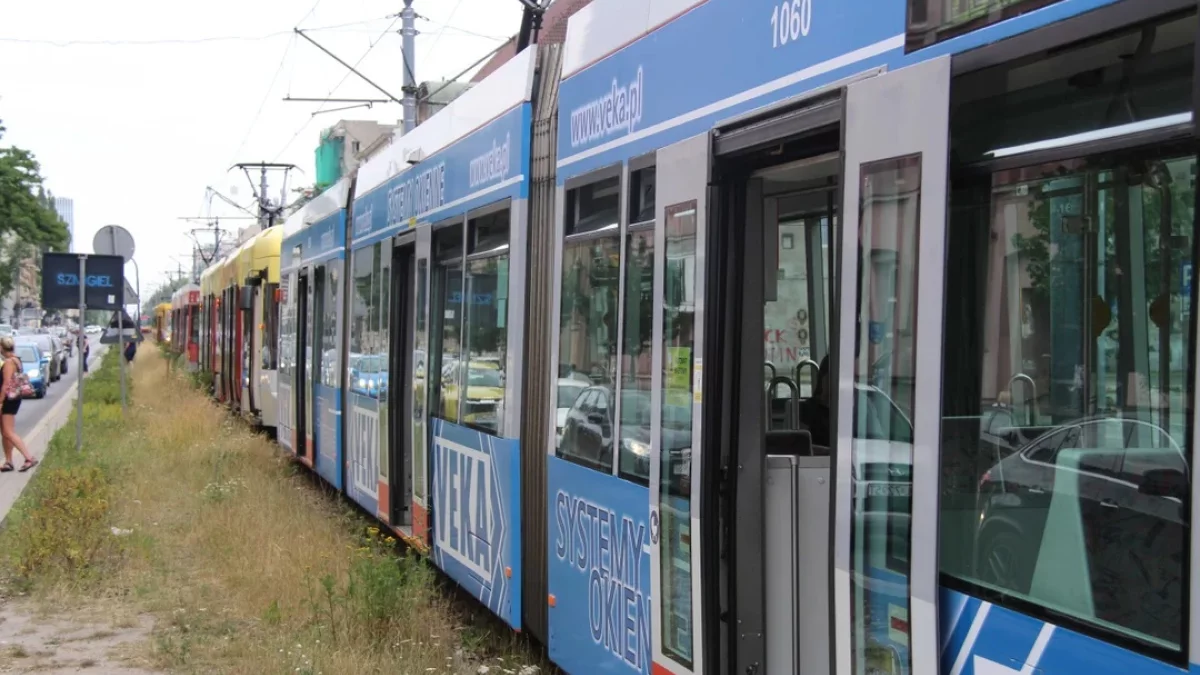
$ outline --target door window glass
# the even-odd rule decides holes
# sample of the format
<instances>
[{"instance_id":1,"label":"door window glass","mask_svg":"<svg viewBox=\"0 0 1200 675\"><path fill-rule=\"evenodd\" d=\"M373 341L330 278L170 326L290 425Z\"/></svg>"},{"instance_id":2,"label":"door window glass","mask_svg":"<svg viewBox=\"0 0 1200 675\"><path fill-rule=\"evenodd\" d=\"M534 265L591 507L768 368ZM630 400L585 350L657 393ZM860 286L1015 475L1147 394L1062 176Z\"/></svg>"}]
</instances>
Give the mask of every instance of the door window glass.
<instances>
[{"instance_id":1,"label":"door window glass","mask_svg":"<svg viewBox=\"0 0 1200 675\"><path fill-rule=\"evenodd\" d=\"M461 225L455 225L444 229L435 235L434 248L438 260L435 267L437 290L437 301L432 317L434 335L433 346L437 353L437 362L440 366L435 410L433 414L451 422L458 422L460 418L461 390L461 378L457 377L457 367L462 355L463 276L462 251L463 238Z\"/></svg>"},{"instance_id":2,"label":"door window glass","mask_svg":"<svg viewBox=\"0 0 1200 675\"><path fill-rule=\"evenodd\" d=\"M852 398L852 461L865 488L854 490L851 531L851 585L855 672L906 672L911 669L909 654L909 525L911 517L912 416L915 368L919 213L921 198L921 156L914 155L870 163L860 167L858 305L856 350L853 367L855 394ZM872 482L884 478L883 487Z\"/></svg>"},{"instance_id":3,"label":"door window glass","mask_svg":"<svg viewBox=\"0 0 1200 675\"><path fill-rule=\"evenodd\" d=\"M661 523L662 649L665 654L690 668L693 658L691 520L691 468L693 384L692 373L695 338L695 309L697 201L691 201L665 207L664 281L662 298L663 354L662 420L659 442L661 462L659 509Z\"/></svg>"},{"instance_id":4,"label":"door window glass","mask_svg":"<svg viewBox=\"0 0 1200 675\"><path fill-rule=\"evenodd\" d=\"M413 423L412 430L414 451L413 455L414 461L413 471L415 476L414 497L423 504L425 499L426 453L426 399L428 383L431 376L428 370L430 364L426 320L428 260L423 258L417 261L415 294L416 298L413 364Z\"/></svg>"}]
</instances>

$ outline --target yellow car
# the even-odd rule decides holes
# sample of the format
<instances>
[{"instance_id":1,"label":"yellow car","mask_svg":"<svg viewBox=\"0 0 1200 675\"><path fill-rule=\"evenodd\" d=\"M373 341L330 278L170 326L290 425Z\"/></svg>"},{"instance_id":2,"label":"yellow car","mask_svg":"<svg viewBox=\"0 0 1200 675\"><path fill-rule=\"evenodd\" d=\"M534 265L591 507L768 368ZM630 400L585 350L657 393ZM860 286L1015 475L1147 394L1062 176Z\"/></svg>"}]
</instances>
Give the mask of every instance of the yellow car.
<instances>
[{"instance_id":1,"label":"yellow car","mask_svg":"<svg viewBox=\"0 0 1200 675\"><path fill-rule=\"evenodd\" d=\"M460 421L459 416L459 398L461 361L453 360L443 370L442 398L444 418L451 421L458 421L482 429L497 432L499 423L500 405L504 396L505 375L498 360L470 360L467 376L467 394Z\"/></svg>"}]
</instances>

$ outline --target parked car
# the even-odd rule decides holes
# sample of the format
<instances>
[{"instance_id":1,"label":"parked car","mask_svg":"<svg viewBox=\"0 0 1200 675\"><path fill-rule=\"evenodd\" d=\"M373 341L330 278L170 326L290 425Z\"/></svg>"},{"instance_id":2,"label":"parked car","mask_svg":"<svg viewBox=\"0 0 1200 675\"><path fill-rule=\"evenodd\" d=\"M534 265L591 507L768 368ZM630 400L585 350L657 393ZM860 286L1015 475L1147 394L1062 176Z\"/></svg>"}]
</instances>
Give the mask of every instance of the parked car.
<instances>
[{"instance_id":1,"label":"parked car","mask_svg":"<svg viewBox=\"0 0 1200 675\"><path fill-rule=\"evenodd\" d=\"M11 336L15 334L15 328L11 324L5 323L0 323L0 337L7 336Z\"/></svg>"},{"instance_id":2,"label":"parked car","mask_svg":"<svg viewBox=\"0 0 1200 675\"><path fill-rule=\"evenodd\" d=\"M1186 591L1181 579L1188 527L1187 504L1190 473L1187 454L1167 430L1146 420L1113 416L1102 416L1077 420L1051 429L993 466L980 478L975 559L976 575L986 583L1005 592L1028 594L1035 584L1053 583L1077 591L1078 602L1093 607L1098 620L1105 620L1126 608L1150 603L1162 611L1145 612L1137 629L1162 641L1172 637L1170 622L1160 619L1186 606ZM1129 558L1128 542L1137 539L1137 547L1152 546L1163 555ZM1081 568L1092 576L1070 577L1065 560L1084 561ZM1147 580L1153 580L1160 593L1131 597Z\"/></svg>"},{"instance_id":3,"label":"parked car","mask_svg":"<svg viewBox=\"0 0 1200 675\"><path fill-rule=\"evenodd\" d=\"M63 372L62 367L65 361L65 354L61 353L61 346L54 337L48 334L35 334L31 335L17 335L16 344L31 344L37 347L40 353L40 361L45 364L49 381L54 382L59 380Z\"/></svg>"},{"instance_id":4,"label":"parked car","mask_svg":"<svg viewBox=\"0 0 1200 675\"><path fill-rule=\"evenodd\" d=\"M20 360L24 371L34 391L34 397L40 399L45 397L49 386L49 381L47 375L47 366L41 352L35 344L17 344L16 349L16 355Z\"/></svg>"},{"instance_id":5,"label":"parked car","mask_svg":"<svg viewBox=\"0 0 1200 675\"><path fill-rule=\"evenodd\" d=\"M588 383L576 379L566 378L558 378L556 421L556 447L560 446L564 428L569 413L579 395L588 387Z\"/></svg>"}]
</instances>

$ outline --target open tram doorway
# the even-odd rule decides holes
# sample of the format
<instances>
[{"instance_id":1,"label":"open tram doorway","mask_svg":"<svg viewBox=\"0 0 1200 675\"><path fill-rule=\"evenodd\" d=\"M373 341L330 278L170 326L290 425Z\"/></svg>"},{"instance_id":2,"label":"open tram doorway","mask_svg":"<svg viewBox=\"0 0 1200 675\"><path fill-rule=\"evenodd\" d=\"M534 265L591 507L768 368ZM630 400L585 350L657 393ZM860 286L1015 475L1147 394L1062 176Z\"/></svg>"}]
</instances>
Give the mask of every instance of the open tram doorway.
<instances>
[{"instance_id":1,"label":"open tram doorway","mask_svg":"<svg viewBox=\"0 0 1200 675\"><path fill-rule=\"evenodd\" d=\"M705 383L704 441L707 455L705 480L715 480L728 499L703 510L706 523L719 511L725 527L705 530L709 549L723 552L707 569L719 570L720 586L712 584L704 601L712 643L721 645L715 671L744 672L755 663L766 673L831 673L830 520L833 447L837 429L831 408L830 357L839 317L836 266L841 236L842 174L841 96L835 91L793 109L747 119L716 133L712 145L713 210L710 219L707 344L709 380ZM757 624L747 638L746 624ZM732 465L739 471L719 470Z\"/></svg>"},{"instance_id":2,"label":"open tram doorway","mask_svg":"<svg viewBox=\"0 0 1200 675\"><path fill-rule=\"evenodd\" d=\"M296 299L297 309L295 373L293 382L294 412L295 421L293 449L297 457L308 457L308 425L307 404L310 399L309 353L310 339L310 323L309 319L310 293L309 277L306 270L301 270L298 275Z\"/></svg>"},{"instance_id":3,"label":"open tram doorway","mask_svg":"<svg viewBox=\"0 0 1200 675\"><path fill-rule=\"evenodd\" d=\"M707 308L701 482L711 498L701 504L704 577L713 580L702 589L707 648L718 652L721 671L768 673L921 673L937 671L936 553L931 543L936 535L937 463L930 458L914 460L914 448L936 446L942 310L942 261L949 67L945 59L884 74L872 71L799 100L724 123L712 136Z\"/></svg>"},{"instance_id":4,"label":"open tram doorway","mask_svg":"<svg viewBox=\"0 0 1200 675\"><path fill-rule=\"evenodd\" d=\"M415 242L410 236L405 243L399 243L392 248L391 305L390 347L387 377L380 389L387 416L386 428L388 492L388 522L396 527L412 528L413 446L413 401L417 394L415 368L424 364L414 364L413 341L415 326Z\"/></svg>"}]
</instances>

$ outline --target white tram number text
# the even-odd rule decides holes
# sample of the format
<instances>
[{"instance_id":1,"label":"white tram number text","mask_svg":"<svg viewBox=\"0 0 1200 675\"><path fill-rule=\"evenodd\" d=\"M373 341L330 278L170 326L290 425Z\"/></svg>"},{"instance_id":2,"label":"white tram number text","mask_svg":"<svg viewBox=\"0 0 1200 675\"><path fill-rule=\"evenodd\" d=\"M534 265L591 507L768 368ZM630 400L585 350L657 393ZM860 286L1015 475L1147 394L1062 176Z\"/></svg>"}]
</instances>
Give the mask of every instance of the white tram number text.
<instances>
[{"instance_id":1,"label":"white tram number text","mask_svg":"<svg viewBox=\"0 0 1200 675\"><path fill-rule=\"evenodd\" d=\"M782 0L779 4L773 6L771 20L773 43L774 49L807 36L810 32L812 17L812 0Z\"/></svg>"}]
</instances>

